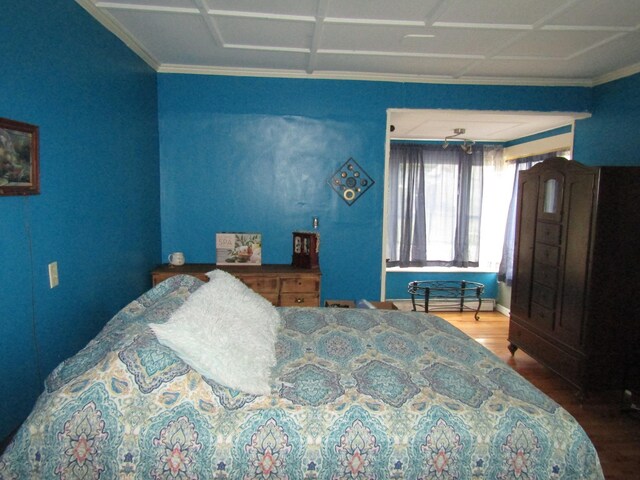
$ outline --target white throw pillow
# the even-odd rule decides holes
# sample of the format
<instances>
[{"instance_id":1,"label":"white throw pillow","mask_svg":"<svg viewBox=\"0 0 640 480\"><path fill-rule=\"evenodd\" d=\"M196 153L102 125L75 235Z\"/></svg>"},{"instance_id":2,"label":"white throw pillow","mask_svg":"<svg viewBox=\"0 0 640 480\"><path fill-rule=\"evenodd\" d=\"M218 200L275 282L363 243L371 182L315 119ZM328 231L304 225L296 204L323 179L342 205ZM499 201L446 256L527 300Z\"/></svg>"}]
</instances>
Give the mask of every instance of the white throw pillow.
<instances>
[{"instance_id":1,"label":"white throw pillow","mask_svg":"<svg viewBox=\"0 0 640 480\"><path fill-rule=\"evenodd\" d=\"M233 276L221 270L215 270L207 274L210 280L195 291L171 316L165 324L150 324L160 343L170 348L184 361L202 375L230 388L256 395L270 394L270 369L276 364L275 345L280 319L278 312L272 304Z\"/></svg>"}]
</instances>

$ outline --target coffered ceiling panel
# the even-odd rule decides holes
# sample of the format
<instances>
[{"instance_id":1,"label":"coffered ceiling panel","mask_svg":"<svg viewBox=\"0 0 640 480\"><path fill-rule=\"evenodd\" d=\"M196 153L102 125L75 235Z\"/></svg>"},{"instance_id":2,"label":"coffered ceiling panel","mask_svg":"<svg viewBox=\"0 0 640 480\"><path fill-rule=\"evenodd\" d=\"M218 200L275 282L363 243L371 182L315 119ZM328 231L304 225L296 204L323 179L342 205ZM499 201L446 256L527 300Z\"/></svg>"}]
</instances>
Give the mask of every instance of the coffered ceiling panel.
<instances>
[{"instance_id":1,"label":"coffered ceiling panel","mask_svg":"<svg viewBox=\"0 0 640 480\"><path fill-rule=\"evenodd\" d=\"M250 12L266 14L272 16L306 16L311 17L314 21L318 8L318 0L195 0L197 1L190 0L192 4L204 4L209 10L218 11L241 12Z\"/></svg>"},{"instance_id":2,"label":"coffered ceiling panel","mask_svg":"<svg viewBox=\"0 0 640 480\"><path fill-rule=\"evenodd\" d=\"M283 20L279 19L266 19L229 16L221 16L217 22L218 30L226 45L242 46L259 50L262 45L274 50L286 48L309 53L308 43L314 32L314 24L310 22Z\"/></svg>"},{"instance_id":3,"label":"coffered ceiling panel","mask_svg":"<svg viewBox=\"0 0 640 480\"><path fill-rule=\"evenodd\" d=\"M464 56L471 58L475 56L488 54L512 38L513 33L497 30L484 30L474 31L467 29L462 30L450 28L439 28L436 34L427 34L425 28L408 26L326 24L323 31L324 35L320 47L320 52L329 49L346 50L363 53L373 51L382 51L394 53L397 57L407 53L429 55L435 55L454 58Z\"/></svg>"},{"instance_id":4,"label":"coffered ceiling panel","mask_svg":"<svg viewBox=\"0 0 640 480\"><path fill-rule=\"evenodd\" d=\"M561 58L557 59L536 59L529 58L525 59L494 59L478 62L467 66L467 69L461 71L465 76L474 77L496 77L505 79L506 83L514 71L515 66L521 74L530 77L541 76L564 75L568 75L574 72L580 72L585 79L591 71L584 66L578 69L569 62ZM513 82L517 83L518 79L514 77Z\"/></svg>"},{"instance_id":5,"label":"coffered ceiling panel","mask_svg":"<svg viewBox=\"0 0 640 480\"><path fill-rule=\"evenodd\" d=\"M579 27L589 26L594 28L603 27L610 27L614 29L621 30L627 28L635 31L640 23L640 3L636 0L618 0L614 1L592 0L583 0L576 3L553 18L549 19L546 27L562 26L562 25Z\"/></svg>"},{"instance_id":6,"label":"coffered ceiling panel","mask_svg":"<svg viewBox=\"0 0 640 480\"><path fill-rule=\"evenodd\" d=\"M332 0L328 1L322 0L318 4L325 6L327 17L333 20L368 20L396 22L423 23L423 21L441 2L437 0L406 0L400 1L378 0L352 0L348 1Z\"/></svg>"},{"instance_id":7,"label":"coffered ceiling panel","mask_svg":"<svg viewBox=\"0 0 640 480\"><path fill-rule=\"evenodd\" d=\"M158 52L162 52L163 63L178 63L200 61L214 61L215 57L208 34L207 28L199 16L192 14L184 14L168 13L160 11L147 12L135 10L114 9L111 14L116 21L127 31L136 33L136 40L151 55L156 56ZM157 31L163 31L164 35L158 35Z\"/></svg>"},{"instance_id":8,"label":"coffered ceiling panel","mask_svg":"<svg viewBox=\"0 0 640 480\"><path fill-rule=\"evenodd\" d=\"M482 0L478 1L460 0L448 0L440 3L441 12L433 21L438 22L472 26L481 26L503 28L512 28L519 25L524 28L529 28L543 19L573 2L553 0Z\"/></svg>"},{"instance_id":9,"label":"coffered ceiling panel","mask_svg":"<svg viewBox=\"0 0 640 480\"><path fill-rule=\"evenodd\" d=\"M612 33L600 31L562 31L549 30L545 31L533 31L525 34L500 50L493 58L498 58L521 57L544 58L568 58L580 55L586 54L589 49L610 39Z\"/></svg>"},{"instance_id":10,"label":"coffered ceiling panel","mask_svg":"<svg viewBox=\"0 0 640 480\"><path fill-rule=\"evenodd\" d=\"M413 76L434 75L445 75L449 72L463 69L470 62L466 59L422 57L399 57L380 54L359 58L358 63L362 72L366 73L372 78L387 78L387 72L392 71L402 75ZM338 72L346 71L352 64L351 58L346 55L334 55L328 54L319 57L316 66L319 70Z\"/></svg>"}]
</instances>

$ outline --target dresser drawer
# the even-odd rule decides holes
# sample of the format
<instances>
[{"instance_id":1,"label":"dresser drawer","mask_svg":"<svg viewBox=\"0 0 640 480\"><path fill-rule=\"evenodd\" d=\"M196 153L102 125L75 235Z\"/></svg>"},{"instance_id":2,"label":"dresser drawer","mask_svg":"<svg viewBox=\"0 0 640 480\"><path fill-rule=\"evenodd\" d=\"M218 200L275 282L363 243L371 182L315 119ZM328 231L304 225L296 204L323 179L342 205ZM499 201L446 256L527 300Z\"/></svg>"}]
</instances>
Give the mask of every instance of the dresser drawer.
<instances>
[{"instance_id":1,"label":"dresser drawer","mask_svg":"<svg viewBox=\"0 0 640 480\"><path fill-rule=\"evenodd\" d=\"M300 307L319 307L320 305L319 296L317 292L310 293L281 293L279 305L285 307L297 306Z\"/></svg>"},{"instance_id":2,"label":"dresser drawer","mask_svg":"<svg viewBox=\"0 0 640 480\"><path fill-rule=\"evenodd\" d=\"M319 268L312 269L296 267L291 265L267 264L256 266L218 266L214 264L186 264L176 267L168 265L162 265L152 271L152 281L154 286L172 276L181 274L192 275L204 281L208 281L206 273L218 268L238 278L246 285L276 306L299 306L320 307L320 292L321 272Z\"/></svg>"},{"instance_id":3,"label":"dresser drawer","mask_svg":"<svg viewBox=\"0 0 640 480\"><path fill-rule=\"evenodd\" d=\"M268 293L262 292L258 292L261 296L267 300L275 306L278 306L279 297L277 292L272 292Z\"/></svg>"},{"instance_id":4,"label":"dresser drawer","mask_svg":"<svg viewBox=\"0 0 640 480\"><path fill-rule=\"evenodd\" d=\"M277 297L278 287L278 277L260 276L239 275L238 277L243 283L256 292L261 294L272 293Z\"/></svg>"},{"instance_id":5,"label":"dresser drawer","mask_svg":"<svg viewBox=\"0 0 640 480\"><path fill-rule=\"evenodd\" d=\"M548 245L537 242L535 246L534 261L547 265L556 266L558 265L560 251L560 247Z\"/></svg>"},{"instance_id":6,"label":"dresser drawer","mask_svg":"<svg viewBox=\"0 0 640 480\"><path fill-rule=\"evenodd\" d=\"M555 309L555 290L551 288L535 283L534 282L532 290L532 302L542 306L549 309Z\"/></svg>"},{"instance_id":7,"label":"dresser drawer","mask_svg":"<svg viewBox=\"0 0 640 480\"><path fill-rule=\"evenodd\" d=\"M319 289L319 279L314 276L299 276L295 277L281 277L281 293L313 292L315 295Z\"/></svg>"},{"instance_id":8,"label":"dresser drawer","mask_svg":"<svg viewBox=\"0 0 640 480\"><path fill-rule=\"evenodd\" d=\"M555 316L555 310L548 308L542 306L535 303L531 305L531 322L540 328L546 330L552 330L554 322Z\"/></svg>"},{"instance_id":9,"label":"dresser drawer","mask_svg":"<svg viewBox=\"0 0 640 480\"><path fill-rule=\"evenodd\" d=\"M535 282L536 282L554 289L557 287L558 281L558 270L555 266L547 265L540 263L534 263L534 269L533 278Z\"/></svg>"},{"instance_id":10,"label":"dresser drawer","mask_svg":"<svg viewBox=\"0 0 640 480\"><path fill-rule=\"evenodd\" d=\"M561 225L559 224L542 222L538 222L537 225L536 237L536 241L547 244L552 245L559 245L561 238Z\"/></svg>"}]
</instances>

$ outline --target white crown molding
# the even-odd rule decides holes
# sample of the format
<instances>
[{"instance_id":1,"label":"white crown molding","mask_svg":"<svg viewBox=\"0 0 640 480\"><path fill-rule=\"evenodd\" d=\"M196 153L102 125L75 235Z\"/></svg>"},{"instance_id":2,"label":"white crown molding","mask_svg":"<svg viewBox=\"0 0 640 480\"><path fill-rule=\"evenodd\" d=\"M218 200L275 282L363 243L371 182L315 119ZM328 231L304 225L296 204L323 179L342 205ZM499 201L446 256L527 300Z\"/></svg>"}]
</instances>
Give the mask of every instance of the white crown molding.
<instances>
[{"instance_id":1,"label":"white crown molding","mask_svg":"<svg viewBox=\"0 0 640 480\"><path fill-rule=\"evenodd\" d=\"M639 63L620 69L594 78L591 85L595 86L607 83L640 73L640 63Z\"/></svg>"},{"instance_id":2,"label":"white crown molding","mask_svg":"<svg viewBox=\"0 0 640 480\"><path fill-rule=\"evenodd\" d=\"M250 69L226 67L215 67L203 65L198 66L175 64L162 64L157 69L158 73L173 73L188 74L234 76L285 78L325 79L336 80L377 81L412 83L454 84L467 85L493 85L516 86L554 86L589 87L593 85L591 79L533 78L517 78L471 77L457 78L446 76L440 76L389 74L354 72L316 71L311 73L301 70L269 69Z\"/></svg>"},{"instance_id":3,"label":"white crown molding","mask_svg":"<svg viewBox=\"0 0 640 480\"><path fill-rule=\"evenodd\" d=\"M161 64L145 49L139 43L130 33L119 25L115 21L111 16L95 6L91 0L74 0L81 6L95 19L118 38L152 68L156 71L160 68Z\"/></svg>"}]
</instances>

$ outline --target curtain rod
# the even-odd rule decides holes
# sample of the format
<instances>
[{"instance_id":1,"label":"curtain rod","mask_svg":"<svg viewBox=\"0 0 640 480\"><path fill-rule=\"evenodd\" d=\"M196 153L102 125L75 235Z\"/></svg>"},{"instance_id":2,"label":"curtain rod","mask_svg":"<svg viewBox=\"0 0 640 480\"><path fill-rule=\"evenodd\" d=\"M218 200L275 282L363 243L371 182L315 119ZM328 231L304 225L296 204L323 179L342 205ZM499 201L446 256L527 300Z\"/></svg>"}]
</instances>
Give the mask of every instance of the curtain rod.
<instances>
[{"instance_id":1,"label":"curtain rod","mask_svg":"<svg viewBox=\"0 0 640 480\"><path fill-rule=\"evenodd\" d=\"M564 152L568 151L571 152L571 147L566 146L566 147L555 148L550 150L544 151L538 153L534 153L507 159L504 161L507 163L511 163L516 162L519 160L525 159L531 157L543 155L558 152Z\"/></svg>"}]
</instances>

